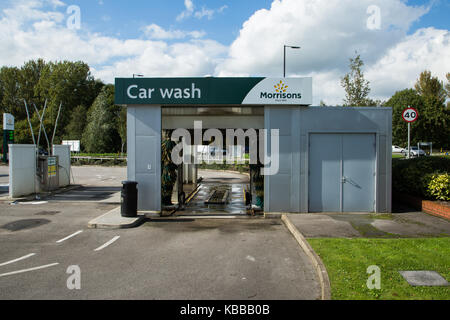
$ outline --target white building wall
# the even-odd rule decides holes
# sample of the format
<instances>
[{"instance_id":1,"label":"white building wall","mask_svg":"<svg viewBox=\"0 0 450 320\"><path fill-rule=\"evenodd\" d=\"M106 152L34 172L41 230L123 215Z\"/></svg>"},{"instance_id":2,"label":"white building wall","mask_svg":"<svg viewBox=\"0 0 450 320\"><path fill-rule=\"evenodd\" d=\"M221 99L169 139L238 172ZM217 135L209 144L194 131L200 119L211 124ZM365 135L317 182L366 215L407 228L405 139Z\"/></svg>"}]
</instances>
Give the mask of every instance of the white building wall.
<instances>
[{"instance_id":1,"label":"white building wall","mask_svg":"<svg viewBox=\"0 0 450 320\"><path fill-rule=\"evenodd\" d=\"M29 145L11 144L9 147L9 195L11 198L15 198L35 193L36 183L36 145Z\"/></svg>"},{"instance_id":2,"label":"white building wall","mask_svg":"<svg viewBox=\"0 0 450 320\"><path fill-rule=\"evenodd\" d=\"M58 156L59 168L58 167L59 173L59 187L70 185L71 165L70 145L54 145L53 148L53 154L54 156Z\"/></svg>"}]
</instances>

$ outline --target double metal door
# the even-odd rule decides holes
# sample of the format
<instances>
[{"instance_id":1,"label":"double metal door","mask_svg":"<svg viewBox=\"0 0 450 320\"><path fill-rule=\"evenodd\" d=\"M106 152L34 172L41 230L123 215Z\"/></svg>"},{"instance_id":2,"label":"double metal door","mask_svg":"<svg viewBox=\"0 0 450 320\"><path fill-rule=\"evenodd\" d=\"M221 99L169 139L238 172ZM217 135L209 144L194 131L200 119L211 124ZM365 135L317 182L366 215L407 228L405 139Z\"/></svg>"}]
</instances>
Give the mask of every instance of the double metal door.
<instances>
[{"instance_id":1,"label":"double metal door","mask_svg":"<svg viewBox=\"0 0 450 320\"><path fill-rule=\"evenodd\" d=\"M373 212L375 208L375 193L376 143L375 134L311 134L309 144L309 212Z\"/></svg>"}]
</instances>

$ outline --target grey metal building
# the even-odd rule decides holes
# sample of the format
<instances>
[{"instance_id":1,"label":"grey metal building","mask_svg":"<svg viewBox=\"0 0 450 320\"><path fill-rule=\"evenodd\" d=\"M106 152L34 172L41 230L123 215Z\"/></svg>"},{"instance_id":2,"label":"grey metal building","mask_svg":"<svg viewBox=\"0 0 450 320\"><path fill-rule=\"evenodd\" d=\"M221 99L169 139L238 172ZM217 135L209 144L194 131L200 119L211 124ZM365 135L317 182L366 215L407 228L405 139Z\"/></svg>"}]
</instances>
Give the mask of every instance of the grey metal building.
<instances>
[{"instance_id":1,"label":"grey metal building","mask_svg":"<svg viewBox=\"0 0 450 320\"><path fill-rule=\"evenodd\" d=\"M116 83L116 104L127 106L128 164L128 179L139 182L138 210L159 212L161 208L161 129L193 128L193 121L201 120L204 128L279 129L279 168L278 173L264 176L264 212L391 212L391 177L392 109L384 107L311 107L312 100L312 78L306 78L136 78L117 78ZM271 139L266 139L267 154L271 154Z\"/></svg>"}]
</instances>

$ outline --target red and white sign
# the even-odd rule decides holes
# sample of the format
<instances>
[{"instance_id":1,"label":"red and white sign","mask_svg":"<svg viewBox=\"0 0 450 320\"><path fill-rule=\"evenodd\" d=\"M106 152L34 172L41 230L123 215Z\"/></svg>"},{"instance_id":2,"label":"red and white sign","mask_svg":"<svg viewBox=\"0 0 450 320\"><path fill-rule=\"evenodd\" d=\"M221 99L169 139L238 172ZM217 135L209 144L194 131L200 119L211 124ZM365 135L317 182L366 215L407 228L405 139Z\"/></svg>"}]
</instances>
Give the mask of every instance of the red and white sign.
<instances>
[{"instance_id":1,"label":"red and white sign","mask_svg":"<svg viewBox=\"0 0 450 320\"><path fill-rule=\"evenodd\" d=\"M403 111L402 116L405 121L410 123L416 121L418 118L418 113L416 109L409 107Z\"/></svg>"}]
</instances>

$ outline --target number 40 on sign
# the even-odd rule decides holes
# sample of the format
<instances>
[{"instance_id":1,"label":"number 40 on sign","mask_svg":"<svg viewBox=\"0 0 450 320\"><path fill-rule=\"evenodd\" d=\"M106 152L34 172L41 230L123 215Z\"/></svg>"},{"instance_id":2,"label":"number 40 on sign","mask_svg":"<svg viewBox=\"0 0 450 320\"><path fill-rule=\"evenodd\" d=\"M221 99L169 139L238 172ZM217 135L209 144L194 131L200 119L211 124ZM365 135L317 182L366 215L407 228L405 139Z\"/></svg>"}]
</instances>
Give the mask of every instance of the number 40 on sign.
<instances>
[{"instance_id":1,"label":"number 40 on sign","mask_svg":"<svg viewBox=\"0 0 450 320\"><path fill-rule=\"evenodd\" d=\"M409 107L403 111L402 116L405 121L409 123L416 121L418 118L418 113L416 109Z\"/></svg>"}]
</instances>

